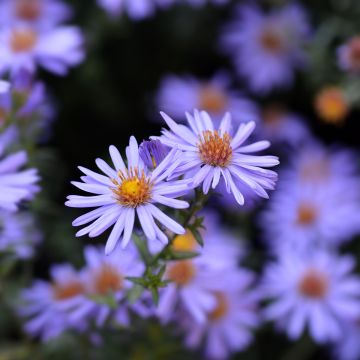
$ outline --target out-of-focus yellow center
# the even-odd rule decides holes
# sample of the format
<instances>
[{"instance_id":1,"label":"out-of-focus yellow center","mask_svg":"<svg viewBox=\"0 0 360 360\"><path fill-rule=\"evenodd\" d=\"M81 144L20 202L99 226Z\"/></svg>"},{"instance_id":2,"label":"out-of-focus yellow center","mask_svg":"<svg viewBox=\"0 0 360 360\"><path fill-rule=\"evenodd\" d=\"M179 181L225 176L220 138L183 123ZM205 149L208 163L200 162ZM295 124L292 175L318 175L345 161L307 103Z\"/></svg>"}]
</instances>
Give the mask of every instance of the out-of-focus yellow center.
<instances>
[{"instance_id":1,"label":"out-of-focus yellow center","mask_svg":"<svg viewBox=\"0 0 360 360\"><path fill-rule=\"evenodd\" d=\"M281 120L283 119L285 112L284 108L280 105L276 104L272 104L264 108L262 113L262 117L265 124L265 126L267 126L275 129L276 128L281 124Z\"/></svg>"},{"instance_id":2,"label":"out-of-focus yellow center","mask_svg":"<svg viewBox=\"0 0 360 360\"><path fill-rule=\"evenodd\" d=\"M84 288L83 284L79 281L73 280L75 281L70 282L67 284L56 284L53 286L53 290L54 298L57 300L64 300L69 299L78 295L83 294L85 289Z\"/></svg>"},{"instance_id":3,"label":"out-of-focus yellow center","mask_svg":"<svg viewBox=\"0 0 360 360\"><path fill-rule=\"evenodd\" d=\"M349 111L349 107L342 90L338 88L334 87L325 88L325 89L318 93L315 100L315 107L317 111L319 117L325 121L331 123L342 123L345 119Z\"/></svg>"},{"instance_id":4,"label":"out-of-focus yellow center","mask_svg":"<svg viewBox=\"0 0 360 360\"><path fill-rule=\"evenodd\" d=\"M196 239L195 238L191 231L187 229L185 234L181 235L177 235L173 241L171 247L172 245L173 250L178 251L191 251L195 249L197 245Z\"/></svg>"},{"instance_id":5,"label":"out-of-focus yellow center","mask_svg":"<svg viewBox=\"0 0 360 360\"><path fill-rule=\"evenodd\" d=\"M216 113L224 111L227 107L228 102L228 98L226 94L223 90L211 85L205 85L201 87L199 95L199 108L208 112L212 113Z\"/></svg>"},{"instance_id":6,"label":"out-of-focus yellow center","mask_svg":"<svg viewBox=\"0 0 360 360\"><path fill-rule=\"evenodd\" d=\"M264 49L272 53L278 53L282 51L284 47L284 42L280 34L274 30L270 28L265 28L261 34L260 37L260 42Z\"/></svg>"},{"instance_id":7,"label":"out-of-focus yellow center","mask_svg":"<svg viewBox=\"0 0 360 360\"><path fill-rule=\"evenodd\" d=\"M35 31L31 29L16 29L11 33L10 40L10 45L11 49L14 53L18 53L25 52L32 50L35 46L37 42L37 35Z\"/></svg>"},{"instance_id":8,"label":"out-of-focus yellow center","mask_svg":"<svg viewBox=\"0 0 360 360\"><path fill-rule=\"evenodd\" d=\"M182 260L180 261L176 261L175 263L171 264L168 265L167 274L167 278L172 281L176 283L178 286L182 286L186 285L191 282L194 277L196 273L196 270L194 265L191 261L187 260Z\"/></svg>"},{"instance_id":9,"label":"out-of-focus yellow center","mask_svg":"<svg viewBox=\"0 0 360 360\"><path fill-rule=\"evenodd\" d=\"M97 294L105 295L109 293L117 291L122 289L123 285L123 278L121 274L113 267L111 265L105 264L100 271L96 274L95 279L95 290Z\"/></svg>"},{"instance_id":10,"label":"out-of-focus yellow center","mask_svg":"<svg viewBox=\"0 0 360 360\"><path fill-rule=\"evenodd\" d=\"M197 144L199 152L200 159L206 164L213 166L226 167L230 162L232 158L233 152L231 145L231 136L227 133L221 136L216 130L214 131L207 130L203 131L202 135L198 144Z\"/></svg>"},{"instance_id":11,"label":"out-of-focus yellow center","mask_svg":"<svg viewBox=\"0 0 360 360\"><path fill-rule=\"evenodd\" d=\"M15 9L16 16L24 20L31 21L37 20L41 14L42 7L41 2L41 0L16 0Z\"/></svg>"},{"instance_id":12,"label":"out-of-focus yellow center","mask_svg":"<svg viewBox=\"0 0 360 360\"><path fill-rule=\"evenodd\" d=\"M300 280L298 287L299 292L303 295L315 299L319 299L323 298L327 294L328 288L328 282L326 277L322 274L315 270L309 270Z\"/></svg>"},{"instance_id":13,"label":"out-of-focus yellow center","mask_svg":"<svg viewBox=\"0 0 360 360\"><path fill-rule=\"evenodd\" d=\"M225 294L221 292L216 292L215 295L217 303L216 304L215 308L210 312L208 316L209 320L214 321L220 320L222 318L227 314L229 309L229 305L228 300Z\"/></svg>"},{"instance_id":14,"label":"out-of-focus yellow center","mask_svg":"<svg viewBox=\"0 0 360 360\"><path fill-rule=\"evenodd\" d=\"M316 221L318 213L317 209L312 204L308 203L300 203L298 208L297 217L297 223L301 225L310 225L314 223Z\"/></svg>"},{"instance_id":15,"label":"out-of-focus yellow center","mask_svg":"<svg viewBox=\"0 0 360 360\"><path fill-rule=\"evenodd\" d=\"M313 160L310 159L308 163L303 166L300 170L300 176L302 180L307 181L313 181L317 182L325 180L329 177L330 174L329 161L324 157L321 158Z\"/></svg>"},{"instance_id":16,"label":"out-of-focus yellow center","mask_svg":"<svg viewBox=\"0 0 360 360\"><path fill-rule=\"evenodd\" d=\"M151 197L151 193L152 185L143 170L140 175L140 171L136 168L129 170L123 171L119 171L118 174L120 181L112 178L112 181L116 187L111 189L116 196L119 203L125 206L130 207L136 207L145 203L149 201Z\"/></svg>"}]
</instances>

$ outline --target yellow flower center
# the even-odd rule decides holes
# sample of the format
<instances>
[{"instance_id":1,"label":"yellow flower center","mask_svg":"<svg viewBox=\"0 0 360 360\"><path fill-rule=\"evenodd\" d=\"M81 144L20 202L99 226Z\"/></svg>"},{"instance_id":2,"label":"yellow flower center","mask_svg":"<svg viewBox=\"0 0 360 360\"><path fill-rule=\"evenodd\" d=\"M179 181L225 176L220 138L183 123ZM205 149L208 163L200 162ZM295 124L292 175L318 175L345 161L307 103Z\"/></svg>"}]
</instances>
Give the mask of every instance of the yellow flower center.
<instances>
[{"instance_id":1,"label":"yellow flower center","mask_svg":"<svg viewBox=\"0 0 360 360\"><path fill-rule=\"evenodd\" d=\"M297 219L297 223L301 225L309 225L313 224L316 220L318 215L317 210L312 204L306 203L301 203L298 208Z\"/></svg>"},{"instance_id":2,"label":"yellow flower center","mask_svg":"<svg viewBox=\"0 0 360 360\"><path fill-rule=\"evenodd\" d=\"M194 277L196 273L196 271L195 267L191 261L187 260L181 260L169 265L168 266L167 275L168 279L174 282L179 286L183 286L186 285L191 282L191 281Z\"/></svg>"},{"instance_id":3,"label":"yellow flower center","mask_svg":"<svg viewBox=\"0 0 360 360\"><path fill-rule=\"evenodd\" d=\"M123 278L115 268L107 264L105 264L102 268L99 273L96 274L95 279L95 290L97 294L105 295L109 293L117 291L122 289L123 285Z\"/></svg>"},{"instance_id":4,"label":"yellow flower center","mask_svg":"<svg viewBox=\"0 0 360 360\"><path fill-rule=\"evenodd\" d=\"M178 251L191 251L195 249L197 245L196 239L195 238L191 231L187 229L185 234L176 236L171 245L173 250Z\"/></svg>"},{"instance_id":5,"label":"yellow flower center","mask_svg":"<svg viewBox=\"0 0 360 360\"><path fill-rule=\"evenodd\" d=\"M35 46L37 41L37 36L36 32L30 29L24 29L18 30L20 29L16 30L13 30L13 31L10 38L10 45L11 49L14 53L18 53L25 52L32 50Z\"/></svg>"},{"instance_id":6,"label":"yellow flower center","mask_svg":"<svg viewBox=\"0 0 360 360\"><path fill-rule=\"evenodd\" d=\"M311 271L306 272L300 281L298 285L298 289L301 294L307 297L318 299L323 298L326 294L328 290L328 281L324 275L314 270L309 270Z\"/></svg>"},{"instance_id":7,"label":"yellow flower center","mask_svg":"<svg viewBox=\"0 0 360 360\"><path fill-rule=\"evenodd\" d=\"M319 117L325 121L331 123L340 123L344 121L349 111L349 107L344 95L341 89L333 87L323 89L316 97L315 102L315 107L317 111Z\"/></svg>"},{"instance_id":8,"label":"yellow flower center","mask_svg":"<svg viewBox=\"0 0 360 360\"><path fill-rule=\"evenodd\" d=\"M281 124L281 120L282 120L285 113L285 110L281 105L277 104L273 104L264 108L262 113L262 117L265 124L265 125L275 129L276 128Z\"/></svg>"},{"instance_id":9,"label":"yellow flower center","mask_svg":"<svg viewBox=\"0 0 360 360\"><path fill-rule=\"evenodd\" d=\"M57 300L64 300L69 299L76 296L84 293L84 287L80 281L75 280L65 285L63 284L55 284L53 287L54 294L54 298Z\"/></svg>"},{"instance_id":10,"label":"yellow flower center","mask_svg":"<svg viewBox=\"0 0 360 360\"><path fill-rule=\"evenodd\" d=\"M15 10L16 14L16 16L24 20L31 21L33 21L39 18L42 9L40 0L16 0Z\"/></svg>"},{"instance_id":11,"label":"yellow flower center","mask_svg":"<svg viewBox=\"0 0 360 360\"><path fill-rule=\"evenodd\" d=\"M151 193L152 185L143 170L140 175L138 168L132 169L123 171L119 171L118 174L120 181L112 178L112 181L116 187L111 189L115 195L119 203L125 206L134 208L149 201L151 197Z\"/></svg>"},{"instance_id":12,"label":"yellow flower center","mask_svg":"<svg viewBox=\"0 0 360 360\"><path fill-rule=\"evenodd\" d=\"M202 132L202 136L199 137L201 141L196 145L198 146L200 159L206 164L214 166L226 167L230 162L232 158L233 152L231 145L231 136L227 133L221 136L216 130L214 131L207 130Z\"/></svg>"},{"instance_id":13,"label":"yellow flower center","mask_svg":"<svg viewBox=\"0 0 360 360\"><path fill-rule=\"evenodd\" d=\"M224 293L218 292L216 292L215 295L217 303L215 308L210 312L208 316L209 320L214 321L220 320L222 318L228 313L229 307L228 300Z\"/></svg>"},{"instance_id":14,"label":"yellow flower center","mask_svg":"<svg viewBox=\"0 0 360 360\"><path fill-rule=\"evenodd\" d=\"M273 29L265 28L261 34L260 37L260 42L264 49L272 53L278 53L282 51L284 47L284 43L282 38L280 34L274 30Z\"/></svg>"},{"instance_id":15,"label":"yellow flower center","mask_svg":"<svg viewBox=\"0 0 360 360\"><path fill-rule=\"evenodd\" d=\"M228 103L228 99L226 94L220 89L210 85L205 85L200 89L199 98L199 108L208 112L217 113L225 110Z\"/></svg>"}]
</instances>

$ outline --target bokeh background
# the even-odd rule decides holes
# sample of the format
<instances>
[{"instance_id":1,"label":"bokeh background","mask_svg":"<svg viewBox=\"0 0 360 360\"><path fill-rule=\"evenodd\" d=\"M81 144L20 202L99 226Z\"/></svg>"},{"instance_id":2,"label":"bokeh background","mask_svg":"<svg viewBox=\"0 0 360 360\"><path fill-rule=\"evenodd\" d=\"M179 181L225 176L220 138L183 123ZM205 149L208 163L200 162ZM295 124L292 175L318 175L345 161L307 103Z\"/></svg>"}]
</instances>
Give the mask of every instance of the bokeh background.
<instances>
[{"instance_id":1,"label":"bokeh background","mask_svg":"<svg viewBox=\"0 0 360 360\"><path fill-rule=\"evenodd\" d=\"M107 234L96 239L76 238L70 221L81 212L64 207L65 197L73 191L70 181L79 178L78 164L93 169L95 157L107 158L108 145L113 144L123 149L132 134L139 140L159 133L162 126L158 106L154 100L162 78L167 74L189 74L206 80L220 69L229 71L233 88L238 89L261 107L274 102L283 104L292 111L300 114L313 134L327 144L340 144L355 150L360 150L359 136L360 130L358 103L354 102L345 120L335 124L323 121L313 105L318 90L326 86L348 81L347 75L338 70L334 50L349 37L360 32L360 3L356 0L337 0L299 1L308 13L312 29L311 41L306 46L311 61L305 71L297 73L293 86L264 95L249 91L246 81L236 76L230 58L219 51L219 36L223 27L232 17L235 6L245 2L231 1L222 7L209 4L196 8L186 5L177 5L163 11L158 11L151 17L137 22L125 15L111 18L93 1L68 0L74 10L74 17L71 22L81 27L86 37L86 60L63 78L41 71L39 75L47 85L56 109L56 117L46 141L40 145L33 162L40 169L42 191L32 206L38 218L45 240L38 248L34 260L15 264L10 276L1 288L3 297L0 301L0 359L53 359L201 359L201 352L188 352L183 346L174 326L162 327L156 320L136 321L129 330L105 333L103 346L92 346L85 337L68 334L46 344L31 340L21 329L21 321L8 308L12 298L22 286L28 285L32 278L47 278L50 265L54 263L70 262L78 266L83 265L82 248L89 243L104 243ZM307 335L296 343L288 341L284 335L275 333L271 323L257 330L254 343L243 353L235 355L234 359L254 360L267 359L298 360L331 358L326 347L317 347ZM257 226L251 220L266 204L262 203L249 213L222 212L223 222L236 229L238 222L250 219L244 231L251 240L252 253L245 263L259 272L266 257ZM257 1L265 10L286 4L287 0ZM342 250L359 256L360 248L357 238ZM350 81L356 92L360 88L360 78L355 78ZM215 209L218 205L215 201L212 205Z\"/></svg>"}]
</instances>

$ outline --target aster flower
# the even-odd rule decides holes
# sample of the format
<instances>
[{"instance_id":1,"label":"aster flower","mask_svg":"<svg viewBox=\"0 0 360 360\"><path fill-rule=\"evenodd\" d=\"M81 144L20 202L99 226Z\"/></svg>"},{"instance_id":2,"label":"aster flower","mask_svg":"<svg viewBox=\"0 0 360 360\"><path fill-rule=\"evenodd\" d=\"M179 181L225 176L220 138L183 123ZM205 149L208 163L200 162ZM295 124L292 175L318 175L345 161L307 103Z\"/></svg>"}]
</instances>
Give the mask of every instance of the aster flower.
<instances>
[{"instance_id":1,"label":"aster flower","mask_svg":"<svg viewBox=\"0 0 360 360\"><path fill-rule=\"evenodd\" d=\"M267 93L274 88L287 86L292 83L295 69L303 67L306 61L305 53L302 47L309 33L309 27L307 17L301 5L290 4L280 9L274 10L268 14L263 14L258 7L251 5L240 5L236 10L235 19L224 30L222 45L225 51L231 55L236 68L239 74L247 79L251 90L260 93Z\"/></svg>"},{"instance_id":2,"label":"aster flower","mask_svg":"<svg viewBox=\"0 0 360 360\"><path fill-rule=\"evenodd\" d=\"M276 321L279 327L284 330L291 339L298 339L307 328L312 338L318 343L333 341L341 338L343 331L342 323L358 317L360 313L360 278L352 273L356 263L351 256L340 256L317 250L304 258L291 249L281 254L277 261L268 265L265 271L264 279L264 297L274 300L265 310L265 315L267 319Z\"/></svg>"},{"instance_id":3,"label":"aster flower","mask_svg":"<svg viewBox=\"0 0 360 360\"><path fill-rule=\"evenodd\" d=\"M137 277L143 273L144 267L142 263L138 257L135 249L130 246L127 252L119 254L119 251L115 251L109 256L104 256L104 249L90 246L85 248L84 255L85 255L86 265L83 271L83 281L85 293L85 297L77 298L73 298L62 304L63 309L66 309L67 315L73 323L81 323L89 326L93 319L98 327L102 327L106 321L110 319L123 326L129 325L130 320L129 315L129 310L137 311L144 315L146 314L145 307L139 302L130 306L122 302L126 299L127 291L134 285L126 278L130 276Z\"/></svg>"},{"instance_id":4,"label":"aster flower","mask_svg":"<svg viewBox=\"0 0 360 360\"><path fill-rule=\"evenodd\" d=\"M28 24L37 28L45 28L47 29L55 25L57 25L69 19L71 12L69 7L63 1L57 0L2 0L0 7L0 12L2 16L0 20L0 27L12 26L16 23Z\"/></svg>"},{"instance_id":5,"label":"aster flower","mask_svg":"<svg viewBox=\"0 0 360 360\"><path fill-rule=\"evenodd\" d=\"M107 241L105 251L108 255L116 246L120 238L123 249L129 243L133 231L136 213L146 238L151 241L158 239L164 243L168 243L168 238L155 222L155 219L170 230L177 234L181 234L185 232L184 228L159 209L155 204L160 204L174 208L182 209L190 206L186 201L174 199L188 190L187 181L174 181L168 182L164 181L179 164L182 155L180 151L173 149L161 163L157 164L155 170L150 171L145 167L144 162L139 156L139 148L135 138L131 136L129 145L126 151L128 165L126 167L120 153L113 145L109 149L114 168L111 167L101 159L96 159L96 164L105 176L82 167L78 167L86 176L82 178L83 182L72 182L75 186L82 190L97 195L89 196L78 196L74 195L68 196L67 206L79 208L96 207L98 208L78 218L73 222L74 227L92 223L75 234L79 236L87 234L91 237L98 236L110 227L115 224Z\"/></svg>"},{"instance_id":6,"label":"aster flower","mask_svg":"<svg viewBox=\"0 0 360 360\"><path fill-rule=\"evenodd\" d=\"M11 212L0 210L0 252L4 252L21 259L26 259L33 256L35 247L40 241L42 237L41 234L35 226L34 219L30 213L24 212L13 213Z\"/></svg>"},{"instance_id":7,"label":"aster flower","mask_svg":"<svg viewBox=\"0 0 360 360\"><path fill-rule=\"evenodd\" d=\"M243 145L255 128L255 122L250 122L240 125L233 136L231 129L231 117L229 113L224 116L217 130L215 130L212 120L206 112L195 111L194 115L186 114L190 127L176 124L169 116L164 113L162 115L170 130L163 130L160 139L167 147L183 149L182 164L175 170L174 175L187 174L191 172L192 186L196 187L203 183L203 193L207 194L211 186L214 190L222 179L225 183L227 192L232 193L238 204L243 205L245 200L241 190L241 186L246 186L259 196L264 198L268 197L266 190L273 190L278 175L272 170L262 169L279 164L278 158L274 156L247 155L250 153L262 151L270 146L269 141L261 141L248 145Z\"/></svg>"},{"instance_id":8,"label":"aster flower","mask_svg":"<svg viewBox=\"0 0 360 360\"><path fill-rule=\"evenodd\" d=\"M250 344L253 339L251 330L259 324L257 309L257 295L249 288L253 285L254 279L253 273L243 270L237 269L225 273L221 272L212 280L218 284L218 289L214 292L216 301L215 305L212 310L207 312L205 322L201 323L194 322L192 318L181 312L178 320L185 334L186 345L191 348L199 348L204 344L206 358L213 359L227 359L231 353L243 350Z\"/></svg>"},{"instance_id":9,"label":"aster flower","mask_svg":"<svg viewBox=\"0 0 360 360\"><path fill-rule=\"evenodd\" d=\"M0 74L9 71L15 73L21 70L26 70L33 73L39 65L52 72L59 75L63 75L67 73L69 67L77 65L84 59L83 42L83 36L81 32L77 27L69 26L61 26L49 29L37 29L28 25L17 24L0 30L0 52L2 55L0 59Z\"/></svg>"},{"instance_id":10,"label":"aster flower","mask_svg":"<svg viewBox=\"0 0 360 360\"><path fill-rule=\"evenodd\" d=\"M281 105L274 104L268 106L263 109L261 119L261 123L259 126L259 132L261 136L268 139L275 144L285 144L292 147L296 147L303 143L311 137L308 129L305 124L305 120L298 115L288 111Z\"/></svg>"},{"instance_id":11,"label":"aster flower","mask_svg":"<svg viewBox=\"0 0 360 360\"><path fill-rule=\"evenodd\" d=\"M40 336L43 341L47 341L58 336L69 329L83 330L85 324L71 322L71 320L67 314L62 308L63 303L77 299L84 299L84 286L81 273L76 272L69 264L53 266L51 270L51 282L42 281L38 280L29 288L23 291L22 296L22 301L23 305L20 306L18 311L21 316L28 320L24 327L26 332L33 337Z\"/></svg>"},{"instance_id":12,"label":"aster flower","mask_svg":"<svg viewBox=\"0 0 360 360\"><path fill-rule=\"evenodd\" d=\"M99 5L105 10L107 11L110 16L117 16L121 15L125 12L131 18L135 20L139 20L153 15L157 7L161 8L165 8L174 2L174 0L139 0L135 1L131 0L97 0Z\"/></svg>"},{"instance_id":13,"label":"aster flower","mask_svg":"<svg viewBox=\"0 0 360 360\"><path fill-rule=\"evenodd\" d=\"M355 36L350 38L346 43L342 45L337 49L338 61L339 66L342 70L347 71L354 73L358 73L360 70L360 36Z\"/></svg>"},{"instance_id":14,"label":"aster flower","mask_svg":"<svg viewBox=\"0 0 360 360\"><path fill-rule=\"evenodd\" d=\"M8 92L10 88L10 83L6 81L2 80L0 80L0 94L4 94Z\"/></svg>"},{"instance_id":15,"label":"aster flower","mask_svg":"<svg viewBox=\"0 0 360 360\"><path fill-rule=\"evenodd\" d=\"M165 288L161 290L159 304L157 310L157 314L161 321L166 322L173 320L178 307L186 310L196 322L201 323L206 322L206 314L216 307L216 293L221 282L214 281L219 275L231 271L237 267L237 263L239 259L243 254L243 249L240 242L223 230L219 230L219 226L213 226L217 228L215 230L211 225L203 234L205 246L201 249L189 229L184 235L180 235L175 238L171 246L174 252L198 252L200 255L192 259L185 260L171 261L167 263L166 269L164 277L171 282ZM211 221L217 222L211 215L207 223Z\"/></svg>"},{"instance_id":16,"label":"aster flower","mask_svg":"<svg viewBox=\"0 0 360 360\"><path fill-rule=\"evenodd\" d=\"M278 190L273 196L266 211L261 215L260 222L267 241L271 249L277 251L283 247L307 252L316 245L325 246L338 246L352 239L354 235L360 233L360 223L358 215L360 208L360 194L357 188L358 181L340 181L328 186L321 187L308 184L299 185L286 182L279 185Z\"/></svg>"},{"instance_id":17,"label":"aster flower","mask_svg":"<svg viewBox=\"0 0 360 360\"><path fill-rule=\"evenodd\" d=\"M258 118L258 112L255 104L238 93L230 88L230 77L227 73L219 72L210 79L206 81L190 76L181 77L170 75L165 76L161 81L159 90L156 98L157 106L179 121L185 120L185 112L191 111L196 108L201 109L208 112L211 117L218 123L227 111L231 113L236 123L253 120Z\"/></svg>"},{"instance_id":18,"label":"aster flower","mask_svg":"<svg viewBox=\"0 0 360 360\"><path fill-rule=\"evenodd\" d=\"M5 153L6 148L11 144L15 137L14 128L10 128L0 136L0 208L12 211L16 211L21 201L32 199L34 195L39 189L36 184L39 179L36 169L19 170L27 163L27 155L25 151L20 151L7 155Z\"/></svg>"}]
</instances>

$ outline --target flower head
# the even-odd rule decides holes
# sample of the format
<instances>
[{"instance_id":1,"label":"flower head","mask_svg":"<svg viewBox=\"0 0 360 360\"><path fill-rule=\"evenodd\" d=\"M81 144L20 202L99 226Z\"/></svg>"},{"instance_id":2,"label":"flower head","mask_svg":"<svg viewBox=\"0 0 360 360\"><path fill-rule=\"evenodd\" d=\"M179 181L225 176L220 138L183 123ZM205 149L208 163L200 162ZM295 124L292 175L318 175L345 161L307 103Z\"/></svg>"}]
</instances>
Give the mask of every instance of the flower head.
<instances>
[{"instance_id":1,"label":"flower head","mask_svg":"<svg viewBox=\"0 0 360 360\"><path fill-rule=\"evenodd\" d=\"M174 208L187 208L189 203L175 198L188 191L187 181L172 181L168 182L164 180L171 174L180 162L181 152L174 148L152 172L147 168L139 154L139 148L135 138L131 137L129 146L126 151L128 161L126 166L119 152L114 146L110 146L110 154L114 168L110 167L107 163L100 159L96 159L96 164L105 176L82 167L78 167L86 176L82 177L83 182L72 182L75 186L82 190L97 195L89 196L78 196L74 195L68 196L67 206L79 208L94 207L98 208L78 218L73 222L74 226L90 224L78 232L77 237L87 234L91 237L98 236L113 225L114 226L108 239L105 250L109 254L114 249L121 238L123 248L129 243L133 231L135 220L135 214L137 214L140 224L148 240L153 241L157 239L165 243L169 240L154 220L156 220L170 230L178 234L183 234L186 230L153 204L160 204Z\"/></svg>"},{"instance_id":2,"label":"flower head","mask_svg":"<svg viewBox=\"0 0 360 360\"><path fill-rule=\"evenodd\" d=\"M277 261L267 266L264 277L264 296L274 301L265 309L265 315L267 319L274 320L288 335L292 339L298 339L307 327L314 341L321 343L337 340L342 337L342 322L360 316L360 279L351 273L355 263L353 258L345 256L341 257L317 250L310 255L303 257L291 250L282 253Z\"/></svg>"},{"instance_id":3,"label":"flower head","mask_svg":"<svg viewBox=\"0 0 360 360\"><path fill-rule=\"evenodd\" d=\"M158 106L175 119L182 122L185 120L185 113L197 108L206 111L214 120L218 124L228 110L231 113L235 122L238 123L251 120L258 118L258 113L256 105L241 94L235 91L230 88L230 77L227 73L219 72L210 79L205 81L189 76L182 77L169 75L162 79L158 92L156 101Z\"/></svg>"},{"instance_id":4,"label":"flower head","mask_svg":"<svg viewBox=\"0 0 360 360\"><path fill-rule=\"evenodd\" d=\"M222 43L225 50L232 55L238 73L246 78L251 89L257 92L266 93L276 87L283 87L289 85L293 80L293 73L294 69L303 67L305 62L305 55L302 46L308 36L309 30L308 20L303 8L298 5L292 4L264 15L258 7L246 5L238 7L234 21L228 25L224 32Z\"/></svg>"},{"instance_id":5,"label":"flower head","mask_svg":"<svg viewBox=\"0 0 360 360\"><path fill-rule=\"evenodd\" d=\"M339 47L337 52L338 56L338 61L340 68L346 71L357 73L360 71L360 36L355 36L350 38L347 42Z\"/></svg>"},{"instance_id":6,"label":"flower head","mask_svg":"<svg viewBox=\"0 0 360 360\"><path fill-rule=\"evenodd\" d=\"M21 259L29 258L33 256L35 247L40 241L42 237L35 225L34 219L29 212L19 212L15 213L2 210L0 213L0 252L4 252Z\"/></svg>"},{"instance_id":7,"label":"flower head","mask_svg":"<svg viewBox=\"0 0 360 360\"><path fill-rule=\"evenodd\" d=\"M20 24L16 24L0 29L0 52L2 55L0 59L0 74L9 71L16 74L19 70L25 70L34 73L38 65L58 75L63 75L67 73L69 67L79 64L84 59L83 42L83 36L81 32L77 27L67 26L60 26L49 29L36 28L28 25Z\"/></svg>"},{"instance_id":8,"label":"flower head","mask_svg":"<svg viewBox=\"0 0 360 360\"><path fill-rule=\"evenodd\" d=\"M0 208L12 211L16 211L21 201L33 199L34 194L38 191L38 187L36 184L39 179L36 169L19 170L27 163L27 155L25 151L20 151L5 156L5 151L14 140L16 136L16 132L14 128L10 128L0 135Z\"/></svg>"},{"instance_id":9,"label":"flower head","mask_svg":"<svg viewBox=\"0 0 360 360\"><path fill-rule=\"evenodd\" d=\"M268 141L261 141L248 145L243 145L255 128L255 122L241 124L235 134L232 133L230 114L226 114L222 120L219 126L216 130L210 117L206 112L195 111L194 115L186 114L188 122L190 127L176 124L170 117L162 113L164 119L171 131L163 130L160 140L167 146L183 150L182 163L175 171L173 175L191 174L192 180L192 186L197 187L202 183L204 193L208 193L211 185L214 190L218 185L221 179L224 181L228 193L232 193L239 205L244 205L244 197L240 189L244 185L261 197L268 197L266 190L274 188L277 177L276 172L262 168L272 167L279 163L278 158L274 156L268 156L248 155L249 153L261 151L271 146Z\"/></svg>"}]
</instances>

